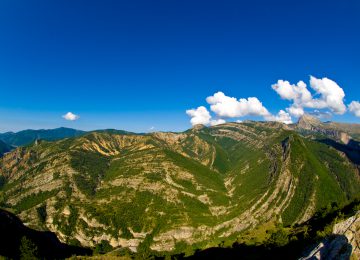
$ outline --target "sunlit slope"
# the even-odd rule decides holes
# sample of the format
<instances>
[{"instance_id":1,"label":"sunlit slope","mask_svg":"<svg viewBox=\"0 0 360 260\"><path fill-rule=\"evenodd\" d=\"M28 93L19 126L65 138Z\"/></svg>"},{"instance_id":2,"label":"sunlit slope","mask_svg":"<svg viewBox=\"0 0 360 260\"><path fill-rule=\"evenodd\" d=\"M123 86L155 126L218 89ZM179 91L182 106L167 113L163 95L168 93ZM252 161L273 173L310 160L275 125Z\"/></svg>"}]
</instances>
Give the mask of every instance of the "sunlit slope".
<instances>
[{"instance_id":1,"label":"sunlit slope","mask_svg":"<svg viewBox=\"0 0 360 260\"><path fill-rule=\"evenodd\" d=\"M5 182L1 190L1 206L14 210L23 221L39 229L48 229L56 233L61 240L70 243L92 246L106 239L112 246L125 246L134 249L141 243L155 250L173 250L177 244L185 243L203 246L214 244L227 237L251 230L258 225L270 221L278 221L289 224L305 221L318 209L332 202L342 203L358 195L360 188L359 174L356 166L351 163L344 154L324 144L304 138L283 124L275 123L246 122L220 125L208 128L199 126L182 133L155 133L143 135L121 134L110 131L94 132L81 137L52 142L42 142L27 148L20 148L6 155L0 162L0 170Z\"/></svg>"}]
</instances>

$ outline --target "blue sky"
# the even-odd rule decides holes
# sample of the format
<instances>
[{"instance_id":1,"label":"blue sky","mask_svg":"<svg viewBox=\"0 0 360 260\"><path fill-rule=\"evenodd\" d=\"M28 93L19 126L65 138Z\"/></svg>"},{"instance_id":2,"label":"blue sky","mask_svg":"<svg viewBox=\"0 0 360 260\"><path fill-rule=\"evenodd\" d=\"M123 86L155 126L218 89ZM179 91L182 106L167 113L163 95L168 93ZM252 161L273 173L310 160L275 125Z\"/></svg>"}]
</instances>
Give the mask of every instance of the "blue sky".
<instances>
[{"instance_id":1,"label":"blue sky","mask_svg":"<svg viewBox=\"0 0 360 260\"><path fill-rule=\"evenodd\" d=\"M360 99L360 2L356 0L340 1L331 0L303 1L183 1L63 1L23 1L1 0L0 8L0 131L47 128L64 126L82 129L116 128L142 132L150 129L180 131L191 127L190 119L185 110L205 105L214 119L220 118L211 109L205 98L219 91L231 97L241 98L256 97L274 115L281 109L286 110L292 101L281 99L271 86L280 79L287 80L293 85L302 79L308 86L310 74L320 79L326 77L335 81L345 92L344 104L348 105L351 101ZM347 112L342 115L334 115L333 120L358 122L359 118ZM81 118L70 122L61 116L70 111ZM225 118L230 121L249 118L258 119L263 118L246 116L242 118Z\"/></svg>"}]
</instances>

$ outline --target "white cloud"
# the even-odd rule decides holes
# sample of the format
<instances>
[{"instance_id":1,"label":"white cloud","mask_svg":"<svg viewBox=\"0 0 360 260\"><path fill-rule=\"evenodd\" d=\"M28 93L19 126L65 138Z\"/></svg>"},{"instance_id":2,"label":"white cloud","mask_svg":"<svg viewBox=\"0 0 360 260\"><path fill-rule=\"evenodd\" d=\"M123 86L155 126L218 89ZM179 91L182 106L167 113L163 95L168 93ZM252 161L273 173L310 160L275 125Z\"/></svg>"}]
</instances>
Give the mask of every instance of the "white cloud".
<instances>
[{"instance_id":1,"label":"white cloud","mask_svg":"<svg viewBox=\"0 0 360 260\"><path fill-rule=\"evenodd\" d=\"M283 99L290 100L293 102L287 110L292 116L298 117L304 114L304 108L328 109L333 112L337 114L344 114L346 111L346 107L343 102L345 94L342 88L335 82L327 78L318 79L312 76L310 78L310 87L315 91L315 95L312 95L303 81L299 81L296 85L288 83L288 81L280 80L275 84L272 85L272 87L279 95ZM319 98L314 98L314 96L319 96Z\"/></svg>"},{"instance_id":2,"label":"white cloud","mask_svg":"<svg viewBox=\"0 0 360 260\"><path fill-rule=\"evenodd\" d=\"M282 110L281 109L277 115L272 115L263 105L257 97L242 98L237 100L235 97L230 97L226 96L223 92L218 92L211 96L207 97L206 101L210 104L211 111L213 111L217 116L224 117L228 117L232 118L248 116L261 116L267 121L275 121L282 122L287 124L292 123L292 120L290 114Z\"/></svg>"},{"instance_id":3,"label":"white cloud","mask_svg":"<svg viewBox=\"0 0 360 260\"><path fill-rule=\"evenodd\" d=\"M257 97L242 98L238 99L234 97L227 96L222 92L218 92L213 95L206 98L207 103L210 105L210 110L219 118L215 120L211 120L210 112L203 106L196 109L187 110L186 112L191 118L192 125L199 124L212 125L221 124L227 122L222 118L239 118L247 116L261 116L267 121L276 121L288 124L292 123L291 116L300 117L305 113L305 109L311 108L315 110L309 112L321 118L330 118L333 113L340 114L344 114L347 109L344 103L345 94L343 89L334 81L325 77L320 79L310 76L310 89L302 80L296 84L292 84L288 81L278 79L277 83L272 85L272 88L282 99L291 101L290 106L286 110L281 110L276 114L271 114L268 110ZM360 102L354 100L348 107L351 112L360 118Z\"/></svg>"},{"instance_id":4,"label":"white cloud","mask_svg":"<svg viewBox=\"0 0 360 260\"><path fill-rule=\"evenodd\" d=\"M226 123L227 122L223 119L219 119L215 120L211 120L210 122L210 125L213 126Z\"/></svg>"},{"instance_id":5,"label":"white cloud","mask_svg":"<svg viewBox=\"0 0 360 260\"><path fill-rule=\"evenodd\" d=\"M355 115L355 116L360 117L360 103L357 101L352 101L348 106L350 112Z\"/></svg>"},{"instance_id":6,"label":"white cloud","mask_svg":"<svg viewBox=\"0 0 360 260\"><path fill-rule=\"evenodd\" d=\"M304 113L304 109L302 107L298 107L293 105L292 106L286 109L292 116L297 117L301 117Z\"/></svg>"},{"instance_id":7,"label":"white cloud","mask_svg":"<svg viewBox=\"0 0 360 260\"><path fill-rule=\"evenodd\" d=\"M232 118L237 117L241 117L249 115L256 116L266 116L270 114L269 112L256 97L250 97L247 99L242 98L238 100L236 98L227 96L222 92L217 92L212 96L206 97L206 101L211 105L210 108L215 114L221 117L228 117Z\"/></svg>"},{"instance_id":8,"label":"white cloud","mask_svg":"<svg viewBox=\"0 0 360 260\"><path fill-rule=\"evenodd\" d=\"M76 115L71 112L70 112L66 113L66 114L62 116L65 120L74 121L80 118L80 116Z\"/></svg>"},{"instance_id":9,"label":"white cloud","mask_svg":"<svg viewBox=\"0 0 360 260\"><path fill-rule=\"evenodd\" d=\"M315 111L308 113L311 115L319 119L324 119L328 120L331 119L332 115L332 113L328 111L324 111L314 110Z\"/></svg>"},{"instance_id":10,"label":"white cloud","mask_svg":"<svg viewBox=\"0 0 360 260\"><path fill-rule=\"evenodd\" d=\"M258 98L254 97L244 98L239 99L232 97L227 96L222 92L218 92L211 96L207 97L206 100L210 107L211 111L215 113L219 118L215 120L211 120L211 116L208 110L203 106L201 106L196 109L190 109L185 112L191 117L191 121L190 121L192 125L201 124L208 125L216 125L226 123L226 122L222 117L235 118L247 116L261 116L267 121L275 121L282 122L288 124L292 123L292 120L290 114L281 109L277 115L272 115L263 105ZM237 120L236 122L241 122L241 120Z\"/></svg>"},{"instance_id":11,"label":"white cloud","mask_svg":"<svg viewBox=\"0 0 360 260\"><path fill-rule=\"evenodd\" d=\"M206 125L210 123L211 116L208 110L203 106L200 106L196 109L194 109L186 110L186 114L190 116L191 118L190 122L191 122L192 125L202 124Z\"/></svg>"},{"instance_id":12,"label":"white cloud","mask_svg":"<svg viewBox=\"0 0 360 260\"><path fill-rule=\"evenodd\" d=\"M290 124L293 123L290 114L284 111L285 110L280 110L277 115L270 115L265 117L266 120L269 121L274 121L281 122L286 124Z\"/></svg>"},{"instance_id":13,"label":"white cloud","mask_svg":"<svg viewBox=\"0 0 360 260\"><path fill-rule=\"evenodd\" d=\"M311 94L306 87L306 85L303 81L299 81L296 85L288 83L290 82L288 81L278 80L278 82L277 83L272 85L273 90L274 90L279 94L282 99L293 100L295 104L301 104L309 101L313 98Z\"/></svg>"},{"instance_id":14,"label":"white cloud","mask_svg":"<svg viewBox=\"0 0 360 260\"><path fill-rule=\"evenodd\" d=\"M315 99L310 102L309 107L313 106L315 108L328 108L337 114L344 114L346 111L346 107L343 101L345 94L342 88L335 82L327 78L318 79L312 76L310 78L310 85L316 92L316 93L321 95L320 99Z\"/></svg>"}]
</instances>

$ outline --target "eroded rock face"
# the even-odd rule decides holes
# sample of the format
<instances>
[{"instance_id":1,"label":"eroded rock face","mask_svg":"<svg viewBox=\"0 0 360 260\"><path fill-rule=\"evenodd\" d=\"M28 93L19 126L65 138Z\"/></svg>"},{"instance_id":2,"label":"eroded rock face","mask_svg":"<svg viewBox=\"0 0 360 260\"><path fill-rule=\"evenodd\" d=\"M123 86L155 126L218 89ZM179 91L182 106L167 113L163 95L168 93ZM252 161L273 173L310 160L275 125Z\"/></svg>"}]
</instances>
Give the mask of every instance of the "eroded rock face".
<instances>
[{"instance_id":1,"label":"eroded rock face","mask_svg":"<svg viewBox=\"0 0 360 260\"><path fill-rule=\"evenodd\" d=\"M340 234L344 235L347 239L349 244L351 244L352 248L352 253L355 257L355 259L360 259L360 210L357 214L350 218L344 221L339 223L334 226L334 234Z\"/></svg>"},{"instance_id":2,"label":"eroded rock face","mask_svg":"<svg viewBox=\"0 0 360 260\"><path fill-rule=\"evenodd\" d=\"M342 259L350 259L351 255L355 259L360 259L360 210L358 213L342 222L335 224L333 230L333 235L329 238L325 240L315 247L307 257L301 258L302 260L313 259L323 260Z\"/></svg>"},{"instance_id":3,"label":"eroded rock face","mask_svg":"<svg viewBox=\"0 0 360 260\"><path fill-rule=\"evenodd\" d=\"M295 127L297 129L301 131L306 131L324 135L334 139L340 141L345 144L348 144L352 138L351 137L345 130L349 130L349 128L340 128L342 127L332 123L323 123L318 119L310 115L304 114L299 120Z\"/></svg>"}]
</instances>

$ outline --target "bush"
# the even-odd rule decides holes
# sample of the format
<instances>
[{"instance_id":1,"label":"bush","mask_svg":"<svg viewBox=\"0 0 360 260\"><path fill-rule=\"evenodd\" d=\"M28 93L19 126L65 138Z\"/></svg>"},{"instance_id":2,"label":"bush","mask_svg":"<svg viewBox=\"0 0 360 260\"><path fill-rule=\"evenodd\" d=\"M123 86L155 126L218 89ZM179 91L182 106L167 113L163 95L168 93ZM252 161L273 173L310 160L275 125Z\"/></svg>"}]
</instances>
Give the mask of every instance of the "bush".
<instances>
[{"instance_id":1,"label":"bush","mask_svg":"<svg viewBox=\"0 0 360 260\"><path fill-rule=\"evenodd\" d=\"M284 246L289 243L289 236L285 229L284 229L281 227L272 232L268 241L269 245L277 247L281 247Z\"/></svg>"},{"instance_id":2,"label":"bush","mask_svg":"<svg viewBox=\"0 0 360 260\"><path fill-rule=\"evenodd\" d=\"M37 254L38 256L38 250L36 246L31 240L24 236L23 238L22 236L20 247L19 249L20 253L20 259L28 260L37 259L38 259Z\"/></svg>"},{"instance_id":3,"label":"bush","mask_svg":"<svg viewBox=\"0 0 360 260\"><path fill-rule=\"evenodd\" d=\"M103 240L98 244L97 244L94 250L94 253L99 254L104 254L109 252L113 250L113 248L109 243L108 241L104 240Z\"/></svg>"}]
</instances>

